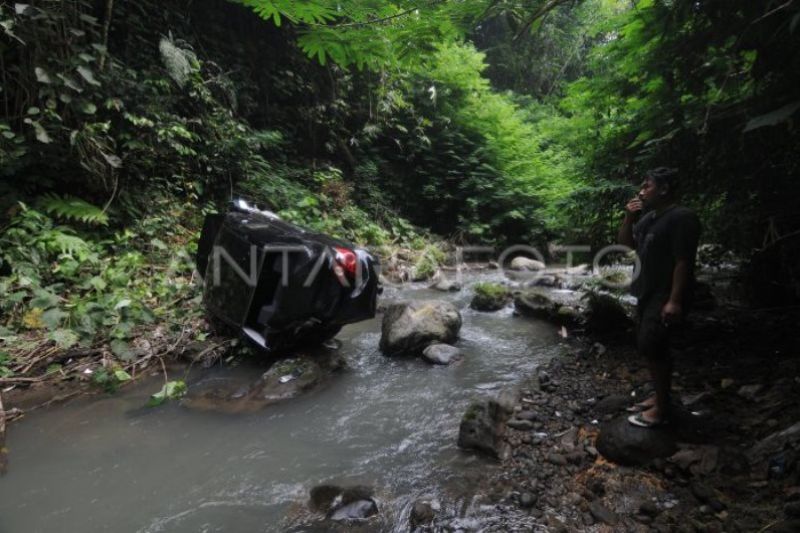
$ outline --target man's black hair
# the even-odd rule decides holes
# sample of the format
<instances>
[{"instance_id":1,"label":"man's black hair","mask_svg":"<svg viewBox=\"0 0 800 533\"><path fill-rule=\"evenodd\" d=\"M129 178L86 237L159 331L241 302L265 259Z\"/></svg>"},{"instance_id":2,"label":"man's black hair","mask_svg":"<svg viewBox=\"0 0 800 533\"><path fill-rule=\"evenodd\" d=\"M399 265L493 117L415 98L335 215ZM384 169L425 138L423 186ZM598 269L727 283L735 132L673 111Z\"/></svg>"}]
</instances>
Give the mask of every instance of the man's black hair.
<instances>
[{"instance_id":1,"label":"man's black hair","mask_svg":"<svg viewBox=\"0 0 800 533\"><path fill-rule=\"evenodd\" d=\"M677 168L665 167L658 167L646 171L644 175L646 179L650 179L660 188L666 186L668 189L670 194L675 194L679 185L678 180L679 172Z\"/></svg>"}]
</instances>

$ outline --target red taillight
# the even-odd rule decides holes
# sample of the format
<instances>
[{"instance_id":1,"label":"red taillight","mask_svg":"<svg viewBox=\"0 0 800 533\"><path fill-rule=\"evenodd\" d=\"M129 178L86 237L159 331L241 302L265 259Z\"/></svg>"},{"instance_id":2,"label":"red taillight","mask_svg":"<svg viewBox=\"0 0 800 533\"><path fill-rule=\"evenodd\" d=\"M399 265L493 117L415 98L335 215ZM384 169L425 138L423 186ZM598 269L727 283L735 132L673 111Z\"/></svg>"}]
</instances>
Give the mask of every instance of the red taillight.
<instances>
[{"instance_id":1,"label":"red taillight","mask_svg":"<svg viewBox=\"0 0 800 533\"><path fill-rule=\"evenodd\" d=\"M342 247L335 247L336 256L335 258L338 265L340 265L346 274L351 277L355 277L357 266L357 259L356 255L352 250Z\"/></svg>"}]
</instances>

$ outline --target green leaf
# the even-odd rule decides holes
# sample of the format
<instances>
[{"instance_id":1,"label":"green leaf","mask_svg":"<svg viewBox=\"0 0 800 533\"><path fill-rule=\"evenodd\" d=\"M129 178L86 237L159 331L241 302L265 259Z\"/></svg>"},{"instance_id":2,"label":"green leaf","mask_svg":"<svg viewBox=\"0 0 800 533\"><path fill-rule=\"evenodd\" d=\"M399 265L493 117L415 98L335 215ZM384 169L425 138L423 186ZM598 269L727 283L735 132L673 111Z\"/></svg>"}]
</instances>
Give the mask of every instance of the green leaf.
<instances>
[{"instance_id":1,"label":"green leaf","mask_svg":"<svg viewBox=\"0 0 800 533\"><path fill-rule=\"evenodd\" d=\"M52 139L44 128L38 121L34 121L29 118L25 118L24 121L33 127L34 129L35 138L41 143L48 144L52 142Z\"/></svg>"},{"instance_id":2,"label":"green leaf","mask_svg":"<svg viewBox=\"0 0 800 533\"><path fill-rule=\"evenodd\" d=\"M59 302L58 296L44 289L35 289L34 296L29 303L29 307L39 308L45 310L57 306Z\"/></svg>"},{"instance_id":3,"label":"green leaf","mask_svg":"<svg viewBox=\"0 0 800 533\"><path fill-rule=\"evenodd\" d=\"M61 197L54 194L47 194L42 197L41 204L42 209L49 214L72 220L94 225L106 225L108 222L108 215L101 209L79 198L68 196Z\"/></svg>"},{"instance_id":4,"label":"green leaf","mask_svg":"<svg viewBox=\"0 0 800 533\"><path fill-rule=\"evenodd\" d=\"M96 86L102 85L96 79L92 70L85 66L79 66L75 69L79 74L85 81L91 85Z\"/></svg>"},{"instance_id":5,"label":"green leaf","mask_svg":"<svg viewBox=\"0 0 800 533\"><path fill-rule=\"evenodd\" d=\"M114 310L117 310L128 307L132 304L132 300L126 298L121 300L114 306Z\"/></svg>"},{"instance_id":6,"label":"green leaf","mask_svg":"<svg viewBox=\"0 0 800 533\"><path fill-rule=\"evenodd\" d=\"M34 69L36 78L39 83L48 84L48 85L53 83L53 79L50 76L45 70L40 67L37 67Z\"/></svg>"},{"instance_id":7,"label":"green leaf","mask_svg":"<svg viewBox=\"0 0 800 533\"><path fill-rule=\"evenodd\" d=\"M69 315L59 309L55 307L44 312L41 317L42 321L49 330L58 330L61 322Z\"/></svg>"},{"instance_id":8,"label":"green leaf","mask_svg":"<svg viewBox=\"0 0 800 533\"><path fill-rule=\"evenodd\" d=\"M116 369L113 374L117 381L122 382L128 381L132 379L132 378L129 373L122 369Z\"/></svg>"},{"instance_id":9,"label":"green leaf","mask_svg":"<svg viewBox=\"0 0 800 533\"><path fill-rule=\"evenodd\" d=\"M128 342L120 339L115 339L110 342L110 347L112 352L116 356L123 361L133 361L136 357L136 353L131 347Z\"/></svg>"},{"instance_id":10,"label":"green leaf","mask_svg":"<svg viewBox=\"0 0 800 533\"><path fill-rule=\"evenodd\" d=\"M177 399L185 395L188 389L184 381L180 380L175 381L170 381L163 386L160 391L152 395L147 404L148 407L153 407L161 405L168 399Z\"/></svg>"},{"instance_id":11,"label":"green leaf","mask_svg":"<svg viewBox=\"0 0 800 533\"><path fill-rule=\"evenodd\" d=\"M65 86L79 93L83 93L83 88L72 78L68 76L60 74L55 75L63 82Z\"/></svg>"},{"instance_id":12,"label":"green leaf","mask_svg":"<svg viewBox=\"0 0 800 533\"><path fill-rule=\"evenodd\" d=\"M51 332L48 336L49 339L54 341L59 348L64 349L70 348L79 342L79 336L74 331L67 329L57 329Z\"/></svg>"},{"instance_id":13,"label":"green leaf","mask_svg":"<svg viewBox=\"0 0 800 533\"><path fill-rule=\"evenodd\" d=\"M79 105L79 110L85 114L92 115L96 113L97 109L96 105L94 103L86 101L81 101Z\"/></svg>"}]
</instances>

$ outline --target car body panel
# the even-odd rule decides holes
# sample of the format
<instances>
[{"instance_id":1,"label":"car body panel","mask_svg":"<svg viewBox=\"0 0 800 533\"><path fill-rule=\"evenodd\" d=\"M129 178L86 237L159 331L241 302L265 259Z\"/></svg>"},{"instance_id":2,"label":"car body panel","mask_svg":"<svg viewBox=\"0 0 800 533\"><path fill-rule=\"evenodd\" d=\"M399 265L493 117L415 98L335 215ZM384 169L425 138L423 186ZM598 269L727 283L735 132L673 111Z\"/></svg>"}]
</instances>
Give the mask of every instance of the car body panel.
<instances>
[{"instance_id":1,"label":"car body panel","mask_svg":"<svg viewBox=\"0 0 800 533\"><path fill-rule=\"evenodd\" d=\"M281 220L272 213L237 204L225 214L208 215L198 244L197 265L205 280L204 304L211 315L240 330L256 344L267 350L290 346L306 337L322 336L346 324L374 317L378 291L379 261L368 252L342 240L308 230ZM350 276L344 276L337 260L337 249L354 252L356 259L355 272Z\"/></svg>"}]
</instances>

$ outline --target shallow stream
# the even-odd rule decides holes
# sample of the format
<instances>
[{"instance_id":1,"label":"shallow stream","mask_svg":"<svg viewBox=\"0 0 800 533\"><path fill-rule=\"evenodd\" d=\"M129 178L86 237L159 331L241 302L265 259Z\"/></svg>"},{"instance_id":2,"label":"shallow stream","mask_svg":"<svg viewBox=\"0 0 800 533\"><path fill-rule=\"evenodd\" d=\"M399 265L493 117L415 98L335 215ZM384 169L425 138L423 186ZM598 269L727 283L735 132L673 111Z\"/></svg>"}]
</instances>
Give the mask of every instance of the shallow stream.
<instances>
[{"instance_id":1,"label":"shallow stream","mask_svg":"<svg viewBox=\"0 0 800 533\"><path fill-rule=\"evenodd\" d=\"M456 447L459 421L471 399L492 395L521 381L540 364L561 351L554 326L512 314L511 306L497 313L481 313L468 308L473 281L494 276L487 273L468 277L464 291L444 294L413 283L400 289L386 288L385 300L431 298L452 300L461 310L464 321L458 345L465 353L464 361L448 367L434 367L417 358L387 358L378 351L381 317L347 327L338 336L348 367L320 387L299 398L272 405L256 413L236 415L194 411L174 402L155 408L143 408L149 395L161 388L159 376L107 396L84 398L30 415L9 429L8 442L11 462L8 474L0 480L0 533L123 531L130 532L262 531L324 531L305 509L310 488L322 483L374 486L381 513L366 530L405 531L412 502L420 496L434 496L455 516L469 515L473 505L472 495L496 466ZM187 380L190 384L219 380L245 383L256 379L263 368L242 365L193 371Z\"/></svg>"}]
</instances>

